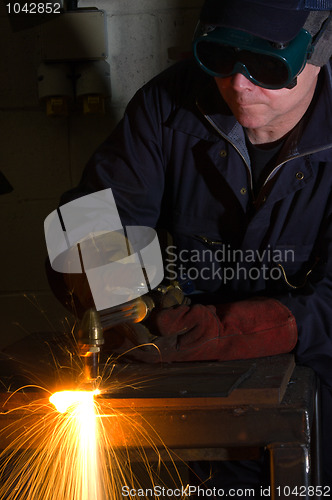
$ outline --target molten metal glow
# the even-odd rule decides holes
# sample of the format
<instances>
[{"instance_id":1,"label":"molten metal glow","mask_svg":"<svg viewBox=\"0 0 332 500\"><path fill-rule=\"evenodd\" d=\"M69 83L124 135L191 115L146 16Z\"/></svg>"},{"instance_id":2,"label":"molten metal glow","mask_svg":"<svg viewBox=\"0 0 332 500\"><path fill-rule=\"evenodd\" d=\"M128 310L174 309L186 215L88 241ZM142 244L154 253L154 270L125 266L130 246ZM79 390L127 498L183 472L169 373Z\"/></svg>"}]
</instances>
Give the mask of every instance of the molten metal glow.
<instances>
[{"instance_id":1,"label":"molten metal glow","mask_svg":"<svg viewBox=\"0 0 332 500\"><path fill-rule=\"evenodd\" d=\"M50 401L61 414L67 412L69 417L71 417L71 422L67 436L67 443L68 451L74 451L75 459L72 463L72 468L73 480L69 482L74 488L73 497L68 498L87 500L95 499L98 500L102 498L101 483L98 450L98 435L94 397L100 391L64 391L53 394L50 398Z\"/></svg>"},{"instance_id":2,"label":"molten metal glow","mask_svg":"<svg viewBox=\"0 0 332 500\"><path fill-rule=\"evenodd\" d=\"M0 455L0 500L123 500L123 487L143 492L143 484L153 489L155 485L164 485L159 475L162 463L158 448L153 442L160 439L150 425L135 411L127 413L115 409L103 400L102 412L95 391L64 391L51 395L49 404L44 399L12 411L14 422L2 431L11 438L11 443ZM171 469L170 465L163 464L170 483L178 486L181 480L175 466ZM132 443L135 456L138 460L134 465L131 463ZM155 458L147 457L146 443ZM138 495L146 498L151 497L150 493ZM150 460L154 460L154 466L150 466ZM130 494L129 500L134 500ZM158 496L152 495L155 500Z\"/></svg>"},{"instance_id":3,"label":"molten metal glow","mask_svg":"<svg viewBox=\"0 0 332 500\"><path fill-rule=\"evenodd\" d=\"M72 408L90 409L94 407L94 396L100 394L100 391L97 389L93 391L63 391L55 393L49 398L50 401L61 414ZM90 414L90 411L87 412Z\"/></svg>"},{"instance_id":4,"label":"molten metal glow","mask_svg":"<svg viewBox=\"0 0 332 500\"><path fill-rule=\"evenodd\" d=\"M112 400L94 398L100 391L61 391L26 404L19 403L16 407L4 405L7 426L1 428L0 436L8 446L0 452L0 500L123 500L123 486L137 491L144 486L164 485L167 476L167 486L181 484L181 478L172 459L173 455L161 446L167 457L166 464L162 464L160 449L161 439L145 418L134 409L114 408ZM54 353L53 365L49 367L53 377L55 368L57 387L82 387L84 370L81 357L75 343L71 344L67 337L63 345L56 344L62 351ZM121 386L117 380L113 380L114 358L109 358L97 383L104 394L116 394ZM50 387L44 387L45 380L49 380L49 373L37 372L32 365L30 371L32 387L36 389L49 392ZM139 496L157 500L157 496L149 495L129 495L128 500L134 500ZM129 386L138 387L142 380L131 380ZM8 401L15 395L8 387ZM23 388L22 397L19 401L25 401ZM163 468L163 479L159 476Z\"/></svg>"},{"instance_id":5,"label":"molten metal glow","mask_svg":"<svg viewBox=\"0 0 332 500\"><path fill-rule=\"evenodd\" d=\"M11 423L1 431L9 444L7 448L0 453L0 500L123 500L123 486L133 491L145 492L145 487L153 488L157 485L164 485L167 476L168 487L181 485L181 478L171 455L165 447L167 462L163 464L159 450L161 439L146 419L133 408L127 409L112 407L112 400L95 398L99 391L85 391L76 390L53 393L50 398L44 398L26 405L9 410ZM101 377L100 386L105 394L117 393L120 384L110 377ZM134 495L157 500L157 495L149 493ZM134 500L133 494L129 494L129 500ZM132 381L133 386L140 382ZM163 470L163 479L159 476Z\"/></svg>"},{"instance_id":6,"label":"molten metal glow","mask_svg":"<svg viewBox=\"0 0 332 500\"><path fill-rule=\"evenodd\" d=\"M0 499L13 500L104 500L108 498L108 491L110 487L105 472L106 465L104 455L100 445L100 426L97 418L98 406L94 399L96 393L92 391L65 391L51 395L50 399L58 409L44 403L37 403L16 409L20 415L24 412L19 428L13 428L13 434L19 432L18 437L14 438L9 449L4 452L1 457L0 482Z\"/></svg>"}]
</instances>

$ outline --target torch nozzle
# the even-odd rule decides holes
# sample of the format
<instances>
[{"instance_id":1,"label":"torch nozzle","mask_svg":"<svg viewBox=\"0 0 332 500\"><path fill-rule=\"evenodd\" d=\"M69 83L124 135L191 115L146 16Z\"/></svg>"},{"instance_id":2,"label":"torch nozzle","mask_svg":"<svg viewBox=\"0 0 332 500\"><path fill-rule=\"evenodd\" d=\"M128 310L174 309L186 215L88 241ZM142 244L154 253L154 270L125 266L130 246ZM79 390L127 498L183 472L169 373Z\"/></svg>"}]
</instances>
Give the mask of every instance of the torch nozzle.
<instances>
[{"instance_id":1,"label":"torch nozzle","mask_svg":"<svg viewBox=\"0 0 332 500\"><path fill-rule=\"evenodd\" d=\"M85 312L78 331L78 342L79 354L84 363L84 377L87 382L95 382L99 375L99 359L101 347L104 343L103 329L100 320L99 313L94 309L90 309Z\"/></svg>"}]
</instances>

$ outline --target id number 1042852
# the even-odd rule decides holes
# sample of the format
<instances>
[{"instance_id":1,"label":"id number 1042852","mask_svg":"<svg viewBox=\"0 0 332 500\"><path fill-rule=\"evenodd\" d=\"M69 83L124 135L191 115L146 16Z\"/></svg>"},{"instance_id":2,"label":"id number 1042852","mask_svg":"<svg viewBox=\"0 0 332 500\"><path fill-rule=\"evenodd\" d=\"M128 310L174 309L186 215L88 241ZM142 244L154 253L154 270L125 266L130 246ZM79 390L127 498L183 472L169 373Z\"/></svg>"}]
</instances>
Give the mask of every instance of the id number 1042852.
<instances>
[{"instance_id":1,"label":"id number 1042852","mask_svg":"<svg viewBox=\"0 0 332 500\"><path fill-rule=\"evenodd\" d=\"M61 2L33 2L29 3L17 2L8 2L6 6L8 14L12 15L15 14L26 15L31 14L29 15L42 14L61 14Z\"/></svg>"}]
</instances>

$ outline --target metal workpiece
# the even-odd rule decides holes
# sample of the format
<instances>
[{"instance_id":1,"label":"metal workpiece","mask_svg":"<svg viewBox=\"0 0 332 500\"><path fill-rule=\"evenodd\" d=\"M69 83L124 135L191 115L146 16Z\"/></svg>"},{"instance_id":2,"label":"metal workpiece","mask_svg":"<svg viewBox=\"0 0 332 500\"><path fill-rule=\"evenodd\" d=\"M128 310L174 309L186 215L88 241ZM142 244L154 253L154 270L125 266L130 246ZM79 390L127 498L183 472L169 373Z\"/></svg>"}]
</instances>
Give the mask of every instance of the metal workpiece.
<instances>
[{"instance_id":1,"label":"metal workpiece","mask_svg":"<svg viewBox=\"0 0 332 500\"><path fill-rule=\"evenodd\" d=\"M278 356L273 359L250 360L219 363L190 363L179 366L172 365L162 368L154 367L155 373L153 382L146 374L146 388L143 383L143 371L147 374L151 368L136 367L140 382L140 389L122 385L123 388L111 394L104 393L100 401L103 406L103 401L116 410L135 412L137 421L147 422L171 449L210 449L209 456L213 459L212 450L216 450L214 460L219 456L218 448L265 447L272 443L296 443L307 448L311 446L312 423L315 410L315 376L309 368L296 367L290 380L280 394L277 389L284 384L288 357ZM109 424L114 427L121 423L114 419ZM118 378L120 382L127 371L123 370ZM114 432L114 440L118 439L119 433ZM277 360L280 371L276 373ZM117 367L113 375L117 378Z\"/></svg>"},{"instance_id":2,"label":"metal workpiece","mask_svg":"<svg viewBox=\"0 0 332 500\"><path fill-rule=\"evenodd\" d=\"M128 421L120 416L133 414L137 423L147 424L159 437L156 441L156 446L164 444L173 449L216 449L231 447L266 446L274 442L291 443L299 443L307 447L311 445L310 437L315 406L314 393L315 376L309 369L297 367L287 385L290 374L286 372L292 366L287 355L263 359L218 363L219 362L188 363L153 367L144 365L112 366L112 390L102 389L102 394L98 399L106 414L113 414L113 409L118 416L104 422L105 427L110 426L115 446L123 446L122 437L123 431L127 437L125 446L135 446L134 438L130 438L130 428L126 429ZM278 388L285 385L281 393ZM269 378L268 373L275 375Z\"/></svg>"},{"instance_id":3,"label":"metal workpiece","mask_svg":"<svg viewBox=\"0 0 332 500\"><path fill-rule=\"evenodd\" d=\"M102 373L106 376L99 386L101 393L97 398L105 431L110 438L109 447L135 452L137 445L137 429L145 428L149 431L139 435L139 446L147 450L170 450L178 460L216 460L234 458L235 451L243 460L250 451L249 457L265 448L270 454L271 492L277 499L279 490L285 494L278 498L286 498L291 478L305 489L308 485L319 484L315 463L319 454L319 441L315 437L315 422L317 415L317 386L315 373L307 367L295 366L293 355L281 355L261 359L221 362L201 362L147 365L141 364L113 364L102 366ZM12 436L5 433L9 423L19 424L20 417L27 416L32 422L41 421L42 413L46 411L46 405L41 406L40 413L25 411L26 405L47 396L40 393L23 393L17 392L8 399L8 393L0 395L0 427L3 431L0 435L0 446L9 442ZM91 321L88 325L97 325L88 313ZM16 407L18 412L10 411Z\"/></svg>"}]
</instances>

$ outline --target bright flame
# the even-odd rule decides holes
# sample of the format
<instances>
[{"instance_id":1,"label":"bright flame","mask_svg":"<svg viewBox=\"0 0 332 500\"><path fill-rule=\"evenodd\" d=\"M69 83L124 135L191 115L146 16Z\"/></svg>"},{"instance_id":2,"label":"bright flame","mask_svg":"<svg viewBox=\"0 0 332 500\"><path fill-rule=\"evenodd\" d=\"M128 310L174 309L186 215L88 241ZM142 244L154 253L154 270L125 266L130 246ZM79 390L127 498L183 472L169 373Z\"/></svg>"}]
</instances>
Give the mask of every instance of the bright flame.
<instances>
[{"instance_id":1,"label":"bright flame","mask_svg":"<svg viewBox=\"0 0 332 500\"><path fill-rule=\"evenodd\" d=\"M169 484L177 486L182 483L171 453L162 444L161 439L152 426L134 407L114 407L113 398L107 398L107 394L116 394L123 385L113 378L114 358L109 358L98 383L106 397L99 402L95 397L100 391L64 391L36 400L31 396L31 403L25 404L25 391L19 395L15 407L13 401L18 391L13 392L8 388L8 398L0 415L5 417L6 427L2 426L0 417L0 437L7 447L0 451L0 500L123 500L123 486L127 486L138 492L147 486L153 489L155 485L166 485L160 475L161 469ZM83 373L82 359L76 351L76 344L72 345L66 341L62 346L59 360L54 352L54 367L57 371L57 385L67 387L70 380L75 388ZM33 387L45 391L43 375ZM147 500L157 500L161 497L149 492L143 497ZM159 445L166 452L167 462L163 465ZM129 380L129 386L138 387L142 380ZM35 368L31 366L31 378L35 381ZM130 494L128 500L133 500L142 494L134 495Z\"/></svg>"},{"instance_id":2,"label":"bright flame","mask_svg":"<svg viewBox=\"0 0 332 500\"><path fill-rule=\"evenodd\" d=\"M69 484L75 485L76 490L71 498L86 500L97 499L102 499L100 471L99 465L100 459L98 455L98 435L94 397L99 391L64 391L55 393L50 397L50 401L60 413L67 413L72 420L67 430L70 441L70 446L69 450L73 453L72 469L73 479Z\"/></svg>"},{"instance_id":3,"label":"bright flame","mask_svg":"<svg viewBox=\"0 0 332 500\"><path fill-rule=\"evenodd\" d=\"M48 399L55 407L60 413L64 413L72 407L76 408L81 405L88 409L94 406L94 396L100 394L100 391L97 389L93 391L63 391L55 393Z\"/></svg>"},{"instance_id":4,"label":"bright flame","mask_svg":"<svg viewBox=\"0 0 332 500\"><path fill-rule=\"evenodd\" d=\"M12 410L13 414L17 411L22 420L13 421L4 432L10 437L13 431L11 445L0 454L0 500L123 500L123 486L128 486L134 490L143 492L144 484L151 486L148 493L137 494L147 499L158 500L158 495L151 493L155 485L164 484L159 477L161 459L158 448L153 441L160 438L147 421L134 411L124 412L117 410L104 400L101 408L94 397L100 391L76 391L57 392L49 398L51 403L45 403L45 400ZM168 465L164 464L165 472L174 485L181 480L174 463L175 478ZM155 465L151 466L147 453L148 447L155 458ZM131 460L133 451L137 461L132 469ZM134 500L133 495L129 494L129 500ZM174 459L169 454L170 462Z\"/></svg>"}]
</instances>

